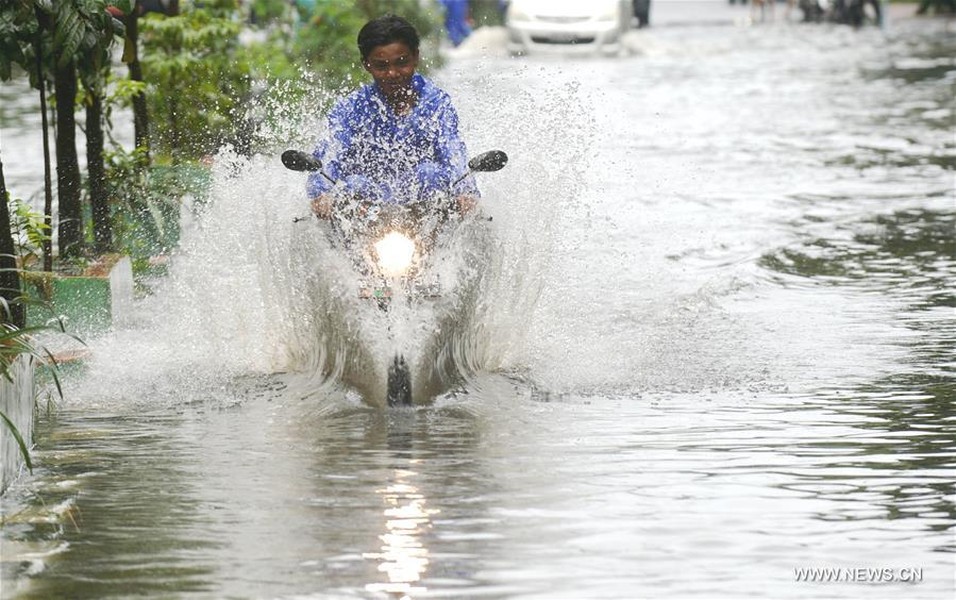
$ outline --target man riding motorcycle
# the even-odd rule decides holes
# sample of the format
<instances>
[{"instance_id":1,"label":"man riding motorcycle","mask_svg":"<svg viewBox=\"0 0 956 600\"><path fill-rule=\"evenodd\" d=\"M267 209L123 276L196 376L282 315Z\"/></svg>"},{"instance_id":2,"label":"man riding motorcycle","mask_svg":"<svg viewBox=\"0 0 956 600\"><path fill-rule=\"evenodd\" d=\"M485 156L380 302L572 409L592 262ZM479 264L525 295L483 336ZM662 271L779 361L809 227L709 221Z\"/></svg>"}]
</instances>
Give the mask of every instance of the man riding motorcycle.
<instances>
[{"instance_id":1,"label":"man riding motorcycle","mask_svg":"<svg viewBox=\"0 0 956 600\"><path fill-rule=\"evenodd\" d=\"M458 116L447 93L416 72L419 61L419 34L409 22L394 14L370 20L360 31L357 39L363 65L374 81L336 102L328 117L329 137L321 141L313 154L325 167L324 173L311 173L307 184L313 212L321 218L330 219L338 200L344 197L360 198L364 203L405 204L421 201L428 203L451 197L457 201L457 209L463 213L473 208L480 195L472 176L459 177L468 171L466 147L458 132Z\"/></svg>"},{"instance_id":2,"label":"man riding motorcycle","mask_svg":"<svg viewBox=\"0 0 956 600\"><path fill-rule=\"evenodd\" d=\"M388 15L369 21L358 34L358 44L364 67L374 81L337 101L328 116L329 135L319 143L312 155L289 149L282 154L282 162L289 170L309 172L308 189L314 215L329 220L328 241L352 261L360 301L370 300L378 310L365 312L362 322L369 324L376 343L367 344L359 326L349 325L347 339L359 356L367 357L373 348L387 348L385 390L376 391L379 379L369 373L366 362L349 360L341 379L373 396L383 392L388 405L411 405L413 397L428 398L461 378L466 368L455 362L459 342L467 333L467 316L483 272L480 266L485 245L475 243L488 228L480 218L452 222L448 217L474 209L480 195L472 173L499 171L508 161L506 153L495 149L470 158L458 130L458 116L447 93L416 72L419 61L419 35L411 24L398 16ZM469 244L440 243L455 232L464 234L454 240L470 240ZM336 290L348 289L353 280L345 273L345 287L334 283Z\"/></svg>"}]
</instances>

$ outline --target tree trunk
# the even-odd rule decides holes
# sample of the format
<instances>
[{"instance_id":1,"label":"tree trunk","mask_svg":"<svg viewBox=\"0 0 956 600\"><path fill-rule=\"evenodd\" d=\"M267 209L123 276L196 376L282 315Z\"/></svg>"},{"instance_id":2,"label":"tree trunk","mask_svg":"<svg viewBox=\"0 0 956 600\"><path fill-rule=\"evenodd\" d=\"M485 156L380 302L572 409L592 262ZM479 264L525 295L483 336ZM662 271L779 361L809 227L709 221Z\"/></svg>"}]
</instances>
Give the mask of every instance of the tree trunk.
<instances>
[{"instance_id":1,"label":"tree trunk","mask_svg":"<svg viewBox=\"0 0 956 600\"><path fill-rule=\"evenodd\" d=\"M149 131L149 125L147 107L147 101L145 93L139 93L133 97L132 102L134 125L134 137L136 147L145 149L145 157L148 164L150 154ZM127 42L129 50L129 56L123 56L128 63L129 78L134 81L143 81L143 74L138 55L138 16L134 10L133 14L128 15L125 19Z\"/></svg>"},{"instance_id":2,"label":"tree trunk","mask_svg":"<svg viewBox=\"0 0 956 600\"><path fill-rule=\"evenodd\" d=\"M43 76L42 61L42 30L37 33L35 45L37 75L40 97L42 140L44 163L44 223L46 227L46 236L42 243L43 255L43 271L52 272L52 182L49 140L49 128L45 81Z\"/></svg>"},{"instance_id":3,"label":"tree trunk","mask_svg":"<svg viewBox=\"0 0 956 600\"><path fill-rule=\"evenodd\" d=\"M9 308L9 314L3 312L0 316L0 320L11 323L15 326L22 329L25 324L25 313L23 304L17 300L21 297L20 279L16 261L14 241L12 235L8 193L6 188L2 165L2 160L0 160L0 293Z\"/></svg>"},{"instance_id":4,"label":"tree trunk","mask_svg":"<svg viewBox=\"0 0 956 600\"><path fill-rule=\"evenodd\" d=\"M94 248L97 253L101 254L112 251L112 233L110 209L106 183L104 156L104 141L102 117L102 98L98 90L89 90L90 100L86 107L87 159L88 181L93 225L94 241Z\"/></svg>"},{"instance_id":5,"label":"tree trunk","mask_svg":"<svg viewBox=\"0 0 956 600\"><path fill-rule=\"evenodd\" d=\"M66 66L56 66L54 77L57 125L56 133L57 181L59 216L58 237L59 253L61 257L77 256L82 249L83 231L81 204L81 178L76 147L76 130L74 106L77 92L77 72L72 59Z\"/></svg>"}]
</instances>

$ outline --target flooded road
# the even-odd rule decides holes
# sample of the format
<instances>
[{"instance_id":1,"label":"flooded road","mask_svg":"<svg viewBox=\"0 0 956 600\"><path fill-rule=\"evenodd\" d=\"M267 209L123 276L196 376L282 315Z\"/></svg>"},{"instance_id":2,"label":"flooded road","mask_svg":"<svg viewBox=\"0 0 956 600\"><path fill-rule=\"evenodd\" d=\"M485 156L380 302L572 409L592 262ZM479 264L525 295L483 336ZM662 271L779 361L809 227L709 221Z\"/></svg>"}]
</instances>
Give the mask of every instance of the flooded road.
<instances>
[{"instance_id":1,"label":"flooded road","mask_svg":"<svg viewBox=\"0 0 956 600\"><path fill-rule=\"evenodd\" d=\"M39 427L36 472L3 498L3 598L418 598L953 598L956 347L956 142L953 138L956 38L943 21L919 21L882 31L800 26L689 26L643 30L629 42L634 54L613 58L530 57L512 60L495 49L456 56L436 78L457 101L470 150L501 146L512 158L505 172L480 182L500 246L480 314L482 373L464 387L413 410L378 411L344 389L316 386L293 367L308 341L289 337L298 325L284 306L295 236L290 218L303 210L302 183L263 156L217 177L213 206L185 242L166 287L142 306L136 326L91 342L93 360L67 379L63 406Z\"/></svg>"}]
</instances>

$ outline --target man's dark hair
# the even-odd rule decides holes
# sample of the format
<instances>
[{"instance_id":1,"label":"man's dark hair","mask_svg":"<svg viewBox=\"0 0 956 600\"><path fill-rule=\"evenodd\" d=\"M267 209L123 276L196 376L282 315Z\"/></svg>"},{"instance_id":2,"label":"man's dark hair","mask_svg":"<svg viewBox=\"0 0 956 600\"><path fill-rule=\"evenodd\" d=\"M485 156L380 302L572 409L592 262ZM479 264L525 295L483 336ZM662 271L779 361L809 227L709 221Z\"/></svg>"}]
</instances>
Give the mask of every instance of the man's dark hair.
<instances>
[{"instance_id":1,"label":"man's dark hair","mask_svg":"<svg viewBox=\"0 0 956 600\"><path fill-rule=\"evenodd\" d=\"M363 62L375 48L397 42L404 43L414 53L418 53L420 40L418 32L413 25L403 18L392 14L388 14L372 20L365 24L359 32L357 40Z\"/></svg>"}]
</instances>

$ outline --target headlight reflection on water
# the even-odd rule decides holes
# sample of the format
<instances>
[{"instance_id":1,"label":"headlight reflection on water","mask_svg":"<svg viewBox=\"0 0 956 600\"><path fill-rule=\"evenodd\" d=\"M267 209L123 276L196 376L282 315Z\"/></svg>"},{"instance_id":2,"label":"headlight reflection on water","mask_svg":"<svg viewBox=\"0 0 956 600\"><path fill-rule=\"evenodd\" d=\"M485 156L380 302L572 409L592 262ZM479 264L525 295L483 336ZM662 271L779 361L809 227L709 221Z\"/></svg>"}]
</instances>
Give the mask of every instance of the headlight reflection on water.
<instances>
[{"instance_id":1,"label":"headlight reflection on water","mask_svg":"<svg viewBox=\"0 0 956 600\"><path fill-rule=\"evenodd\" d=\"M424 593L425 587L414 585L421 580L429 565L429 553L421 538L431 526L431 516L438 513L437 509L426 508L426 498L410 480L419 474L413 470L396 469L392 483L382 490L378 490L386 504L384 512L386 531L378 537L383 543L380 553L364 553L363 558L380 561L378 570L386 574L389 581L382 583L370 583L365 586L366 591L405 595Z\"/></svg>"}]
</instances>

